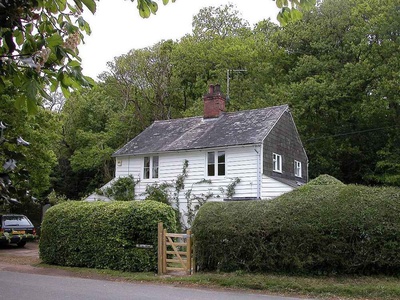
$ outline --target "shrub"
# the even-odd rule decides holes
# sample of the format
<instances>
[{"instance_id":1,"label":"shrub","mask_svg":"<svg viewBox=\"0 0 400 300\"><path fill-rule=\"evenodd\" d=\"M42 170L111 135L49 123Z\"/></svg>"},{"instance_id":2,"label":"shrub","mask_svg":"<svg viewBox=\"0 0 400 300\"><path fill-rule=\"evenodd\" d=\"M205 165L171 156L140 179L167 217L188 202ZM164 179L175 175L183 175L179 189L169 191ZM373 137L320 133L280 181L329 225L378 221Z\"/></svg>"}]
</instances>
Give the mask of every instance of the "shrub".
<instances>
[{"instance_id":1,"label":"shrub","mask_svg":"<svg viewBox=\"0 0 400 300\"><path fill-rule=\"evenodd\" d=\"M42 233L39 246L40 256L45 263L67 266L116 269L126 271L152 271L156 269L157 263L157 222L163 222L168 230L175 231L175 216L172 208L164 204L153 201L140 201L120 202L116 201L107 203L103 202L67 202L54 206L47 211L42 224ZM140 244L151 245L153 249L145 249L135 246Z\"/></svg>"},{"instance_id":2,"label":"shrub","mask_svg":"<svg viewBox=\"0 0 400 300\"><path fill-rule=\"evenodd\" d=\"M126 177L119 177L116 181L112 182L110 186L106 188L102 192L104 195L112 199L119 201L129 201L134 200L135 191L135 187L138 182L132 175L130 175Z\"/></svg>"},{"instance_id":3,"label":"shrub","mask_svg":"<svg viewBox=\"0 0 400 300\"><path fill-rule=\"evenodd\" d=\"M308 185L269 201L207 203L200 209L192 228L195 235L196 258L200 268L204 270L220 270L227 271L240 270L264 272L268 271L325 274L339 273L346 274L400 274L400 192L399 188L375 188L351 185Z\"/></svg>"},{"instance_id":4,"label":"shrub","mask_svg":"<svg viewBox=\"0 0 400 300\"><path fill-rule=\"evenodd\" d=\"M325 174L323 174L312 180L307 184L310 185L344 185L344 183L332 176Z\"/></svg>"}]
</instances>

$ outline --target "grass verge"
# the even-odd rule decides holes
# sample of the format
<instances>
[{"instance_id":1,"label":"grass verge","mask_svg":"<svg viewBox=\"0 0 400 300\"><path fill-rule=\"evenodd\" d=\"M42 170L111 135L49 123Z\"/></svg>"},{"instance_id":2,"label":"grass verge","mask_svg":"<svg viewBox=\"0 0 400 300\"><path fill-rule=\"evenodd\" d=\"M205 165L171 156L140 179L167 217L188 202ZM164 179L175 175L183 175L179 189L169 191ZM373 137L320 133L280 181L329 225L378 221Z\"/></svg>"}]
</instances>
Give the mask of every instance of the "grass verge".
<instances>
[{"instance_id":1,"label":"grass verge","mask_svg":"<svg viewBox=\"0 0 400 300\"><path fill-rule=\"evenodd\" d=\"M171 283L190 286L190 285L217 288L227 288L234 289L255 290L267 293L292 296L312 297L322 299L380 299L389 300L400 299L400 278L391 277L309 277L280 275L248 274L240 272L232 273L198 273L191 276L158 276L152 273L133 273L110 270L105 270L63 267L40 264L41 267L61 269L75 273L79 276L100 279L148 282L159 283Z\"/></svg>"}]
</instances>

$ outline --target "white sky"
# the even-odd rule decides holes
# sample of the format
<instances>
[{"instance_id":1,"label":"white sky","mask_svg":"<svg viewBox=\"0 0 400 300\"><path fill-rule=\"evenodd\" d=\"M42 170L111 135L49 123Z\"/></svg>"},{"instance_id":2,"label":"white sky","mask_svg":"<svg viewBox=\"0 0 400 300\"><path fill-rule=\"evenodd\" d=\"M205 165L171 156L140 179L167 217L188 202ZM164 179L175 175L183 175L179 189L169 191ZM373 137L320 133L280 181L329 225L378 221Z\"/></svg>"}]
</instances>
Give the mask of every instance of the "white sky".
<instances>
[{"instance_id":1,"label":"white sky","mask_svg":"<svg viewBox=\"0 0 400 300\"><path fill-rule=\"evenodd\" d=\"M85 44L79 46L80 55L82 59L83 73L96 79L99 74L107 70L106 63L116 57L126 53L132 49L138 49L151 46L162 40L172 39L176 41L192 30L192 18L204 7L212 6L216 7L230 3L235 4L242 17L252 25L261 20L269 18L275 22L278 11L275 1L269 0L178 0L174 3L170 3L164 7L161 0L155 0L159 5L157 15L153 15L148 19L141 19L136 7L137 2L128 0L100 0L97 4L97 10L95 16L87 11L84 15L85 20L89 22L93 33L85 38Z\"/></svg>"}]
</instances>

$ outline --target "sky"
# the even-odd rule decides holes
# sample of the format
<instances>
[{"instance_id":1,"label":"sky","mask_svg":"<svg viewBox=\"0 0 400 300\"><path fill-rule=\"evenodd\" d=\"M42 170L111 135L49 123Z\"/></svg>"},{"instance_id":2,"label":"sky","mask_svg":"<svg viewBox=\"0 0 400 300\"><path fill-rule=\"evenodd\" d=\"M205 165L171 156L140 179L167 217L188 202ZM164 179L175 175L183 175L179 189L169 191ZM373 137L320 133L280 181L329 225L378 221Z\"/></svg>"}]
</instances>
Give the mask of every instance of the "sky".
<instances>
[{"instance_id":1,"label":"sky","mask_svg":"<svg viewBox=\"0 0 400 300\"><path fill-rule=\"evenodd\" d=\"M84 39L85 44L79 45L79 49L84 74L96 79L99 74L107 70L106 63L123 54L127 53L133 49L139 49L152 46L162 40L178 40L186 34L190 34L192 29L192 18L204 7L212 6L216 7L230 3L234 4L242 17L252 25L264 19L270 18L276 23L276 16L279 10L276 6L276 2L271 0L178 0L174 3L170 3L164 7L161 0L155 0L159 5L158 13L147 19L141 18L136 7L136 0L133 4L130 0L101 0L97 5L97 10L94 16L88 11L83 14L84 19L91 25L92 34Z\"/></svg>"}]
</instances>

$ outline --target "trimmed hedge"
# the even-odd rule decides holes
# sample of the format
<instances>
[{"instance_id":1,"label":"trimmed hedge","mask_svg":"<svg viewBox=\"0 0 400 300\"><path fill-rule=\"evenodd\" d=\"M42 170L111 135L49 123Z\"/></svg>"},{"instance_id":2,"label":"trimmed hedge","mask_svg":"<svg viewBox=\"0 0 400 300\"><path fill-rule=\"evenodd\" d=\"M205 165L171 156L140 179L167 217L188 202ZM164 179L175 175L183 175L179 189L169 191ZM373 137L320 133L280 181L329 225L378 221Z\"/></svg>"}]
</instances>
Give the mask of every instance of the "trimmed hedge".
<instances>
[{"instance_id":1,"label":"trimmed hedge","mask_svg":"<svg viewBox=\"0 0 400 300\"><path fill-rule=\"evenodd\" d=\"M135 272L140 271L155 271L157 266L157 222L163 222L165 227L172 232L176 230L175 213L170 206L155 201L103 202L77 202L69 201L50 208L46 213L42 225L42 233L39 246L41 260L46 263L67 266L98 268L104 268ZM138 244L153 245L152 249L137 248Z\"/></svg>"},{"instance_id":2,"label":"trimmed hedge","mask_svg":"<svg viewBox=\"0 0 400 300\"><path fill-rule=\"evenodd\" d=\"M199 211L192 228L195 235L196 259L201 270L217 270L226 271L241 270L263 272L275 272L319 274L400 274L400 188L374 188L362 186L337 185L306 185L271 201L233 202L206 203Z\"/></svg>"}]
</instances>

